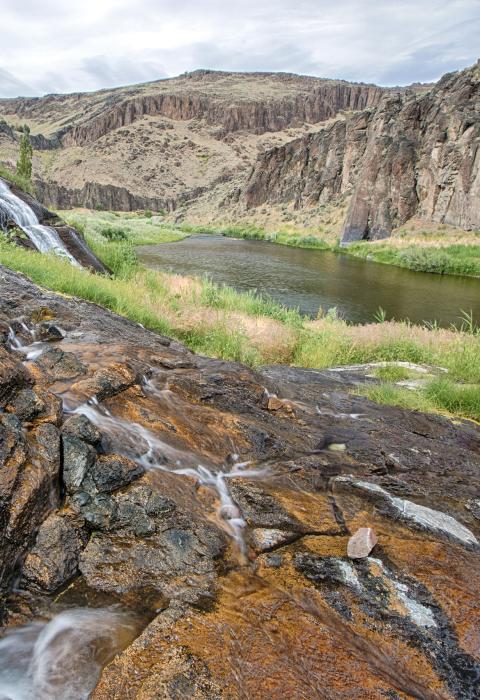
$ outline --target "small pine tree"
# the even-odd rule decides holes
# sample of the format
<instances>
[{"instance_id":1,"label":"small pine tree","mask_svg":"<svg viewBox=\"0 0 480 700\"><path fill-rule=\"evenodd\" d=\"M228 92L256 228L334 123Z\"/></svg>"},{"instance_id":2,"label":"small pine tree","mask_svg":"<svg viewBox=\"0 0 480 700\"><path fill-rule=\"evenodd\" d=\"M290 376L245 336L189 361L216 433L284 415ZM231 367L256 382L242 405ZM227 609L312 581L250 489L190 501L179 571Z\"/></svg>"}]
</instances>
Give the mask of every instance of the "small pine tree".
<instances>
[{"instance_id":1,"label":"small pine tree","mask_svg":"<svg viewBox=\"0 0 480 700\"><path fill-rule=\"evenodd\" d=\"M16 167L17 174L21 177L26 179L29 182L31 182L32 172L32 163L33 149L30 140L30 129L26 124L22 130L22 135L20 139L20 152Z\"/></svg>"}]
</instances>

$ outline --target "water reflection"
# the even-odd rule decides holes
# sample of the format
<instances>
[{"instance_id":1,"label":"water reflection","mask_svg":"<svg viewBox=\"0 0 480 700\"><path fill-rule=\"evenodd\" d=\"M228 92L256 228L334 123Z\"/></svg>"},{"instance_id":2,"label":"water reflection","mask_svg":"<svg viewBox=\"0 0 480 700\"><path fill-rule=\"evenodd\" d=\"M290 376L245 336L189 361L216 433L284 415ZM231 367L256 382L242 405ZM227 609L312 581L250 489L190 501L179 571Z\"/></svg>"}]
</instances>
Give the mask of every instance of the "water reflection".
<instances>
[{"instance_id":1,"label":"water reflection","mask_svg":"<svg viewBox=\"0 0 480 700\"><path fill-rule=\"evenodd\" d=\"M371 322L380 305L386 310L388 318L409 319L415 323L429 321L444 326L459 322L460 310L472 310L477 321L480 322L480 280L413 272L399 268L360 260L326 251L309 250L277 245L261 241L240 240L210 235L197 235L175 243L141 247L139 251L140 261L153 268L189 275L208 275L216 282L228 284L242 291L257 290L290 307L298 307L303 313L316 317L320 306L325 310L335 307L346 320L358 323Z\"/></svg>"}]
</instances>

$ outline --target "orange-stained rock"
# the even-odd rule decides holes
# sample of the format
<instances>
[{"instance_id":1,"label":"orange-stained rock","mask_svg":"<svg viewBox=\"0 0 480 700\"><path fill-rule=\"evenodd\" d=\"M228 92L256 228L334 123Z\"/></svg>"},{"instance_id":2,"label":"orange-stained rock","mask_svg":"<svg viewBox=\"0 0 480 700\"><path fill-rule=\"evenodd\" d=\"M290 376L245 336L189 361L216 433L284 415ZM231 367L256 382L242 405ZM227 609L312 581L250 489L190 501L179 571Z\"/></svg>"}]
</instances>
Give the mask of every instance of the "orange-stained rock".
<instances>
[{"instance_id":1,"label":"orange-stained rock","mask_svg":"<svg viewBox=\"0 0 480 700\"><path fill-rule=\"evenodd\" d=\"M47 306L66 336L29 365L29 373L7 346L0 358L22 381L15 385L6 377L0 415L0 516L3 616L13 624L58 613L58 606L118 606L137 615L140 635L104 669L93 700L145 700L191 698L199 700L312 700L317 698L474 700L479 676L480 523L472 506L480 488L480 429L476 425L374 404L350 393L357 376L345 371L340 382L331 373L276 366L254 371L240 365L191 355L185 348L95 306L42 292L24 278L3 270L0 279L0 319L7 327L13 316L39 319ZM15 562L24 559L25 593L9 591L16 572ZM270 411L264 397L276 394L282 408ZM364 549L351 550L360 532ZM330 445L345 445L344 451L331 451ZM379 539L373 550L372 530Z\"/></svg>"}]
</instances>

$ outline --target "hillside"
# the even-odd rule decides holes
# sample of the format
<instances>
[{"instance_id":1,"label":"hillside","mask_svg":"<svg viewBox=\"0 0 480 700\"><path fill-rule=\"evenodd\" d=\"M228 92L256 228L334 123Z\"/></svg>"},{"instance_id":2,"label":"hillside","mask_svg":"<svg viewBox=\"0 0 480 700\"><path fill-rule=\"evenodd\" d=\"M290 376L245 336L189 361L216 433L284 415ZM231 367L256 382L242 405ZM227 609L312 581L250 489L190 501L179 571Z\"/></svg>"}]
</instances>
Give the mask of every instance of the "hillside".
<instances>
[{"instance_id":1,"label":"hillside","mask_svg":"<svg viewBox=\"0 0 480 700\"><path fill-rule=\"evenodd\" d=\"M78 206L124 210L140 209L165 210L175 220L203 224L247 221L270 228L290 226L323 232L332 239L342 234L344 241L384 237L413 217L470 229L480 227L478 144L480 132L479 103L479 64L459 73L447 75L435 86L415 85L408 88L389 88L288 74L197 71L172 79L91 93L0 100L0 161L14 163L18 146L18 126L26 122L32 130L37 194L45 204L64 209Z\"/></svg>"},{"instance_id":2,"label":"hillside","mask_svg":"<svg viewBox=\"0 0 480 700\"><path fill-rule=\"evenodd\" d=\"M249 174L258 154L322 128L325 121L334 118L343 112L375 107L386 90L374 86L285 74L238 74L207 71L198 71L173 79L87 94L53 95L31 99L0 100L0 113L7 123L0 130L0 158L6 162L14 162L17 150L16 126L26 123L30 126L35 153L35 172L40 183L36 189L45 202L61 208L77 205L98 206L121 209L147 208L172 210L223 183L243 183Z\"/></svg>"}]
</instances>

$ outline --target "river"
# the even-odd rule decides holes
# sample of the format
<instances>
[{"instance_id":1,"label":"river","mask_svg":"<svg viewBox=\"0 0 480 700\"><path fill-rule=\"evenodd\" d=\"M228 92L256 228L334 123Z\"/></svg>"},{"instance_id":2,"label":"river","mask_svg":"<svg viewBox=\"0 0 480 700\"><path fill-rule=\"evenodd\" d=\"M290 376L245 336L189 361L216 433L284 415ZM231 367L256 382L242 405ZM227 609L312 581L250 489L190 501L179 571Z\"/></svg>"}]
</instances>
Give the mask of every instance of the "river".
<instances>
[{"instance_id":1,"label":"river","mask_svg":"<svg viewBox=\"0 0 480 700\"><path fill-rule=\"evenodd\" d=\"M380 306L384 309L389 319L409 319L412 323L435 322L442 326L458 325L461 310L472 312L475 320L480 323L480 279L413 272L400 268L362 260L343 254L277 245L263 241L253 241L206 234L192 236L179 242L141 247L139 251L140 261L152 268L187 275L207 275L215 282L229 285L240 291L256 290L291 308L297 308L309 317L316 317L320 307L325 311L335 306L340 316L351 322L362 323L372 321Z\"/></svg>"}]
</instances>

